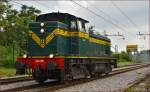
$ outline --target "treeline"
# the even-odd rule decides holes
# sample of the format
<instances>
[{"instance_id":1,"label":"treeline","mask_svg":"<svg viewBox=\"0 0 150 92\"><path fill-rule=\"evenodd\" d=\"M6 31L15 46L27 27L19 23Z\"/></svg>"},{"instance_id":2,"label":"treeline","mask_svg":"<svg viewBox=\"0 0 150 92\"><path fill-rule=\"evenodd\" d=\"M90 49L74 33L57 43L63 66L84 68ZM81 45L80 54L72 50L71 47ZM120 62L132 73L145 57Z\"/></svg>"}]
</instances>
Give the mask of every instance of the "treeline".
<instances>
[{"instance_id":1,"label":"treeline","mask_svg":"<svg viewBox=\"0 0 150 92\"><path fill-rule=\"evenodd\" d=\"M19 54L17 52L18 48L19 49L24 45L27 37L27 31L29 30L28 27L28 23L34 21L37 15L41 13L41 11L31 6L22 5L20 9L14 9L12 5L6 0L2 0L0 3L0 64L5 64L1 62L5 62L7 64L6 62L11 62L13 57L12 56L13 49L15 48L15 55Z\"/></svg>"}]
</instances>

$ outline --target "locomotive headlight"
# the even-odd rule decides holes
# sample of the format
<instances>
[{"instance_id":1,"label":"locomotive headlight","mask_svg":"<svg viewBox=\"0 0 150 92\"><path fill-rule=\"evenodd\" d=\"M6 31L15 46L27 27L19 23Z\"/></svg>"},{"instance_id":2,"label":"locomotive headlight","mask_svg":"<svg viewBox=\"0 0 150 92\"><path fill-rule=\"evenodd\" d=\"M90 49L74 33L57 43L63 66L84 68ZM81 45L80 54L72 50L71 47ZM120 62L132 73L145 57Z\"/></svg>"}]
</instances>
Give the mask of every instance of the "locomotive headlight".
<instances>
[{"instance_id":1,"label":"locomotive headlight","mask_svg":"<svg viewBox=\"0 0 150 92\"><path fill-rule=\"evenodd\" d=\"M41 29L40 32L43 33L44 33L44 29Z\"/></svg>"},{"instance_id":2,"label":"locomotive headlight","mask_svg":"<svg viewBox=\"0 0 150 92\"><path fill-rule=\"evenodd\" d=\"M54 56L54 54L51 54L50 53L49 58L53 58Z\"/></svg>"},{"instance_id":3,"label":"locomotive headlight","mask_svg":"<svg viewBox=\"0 0 150 92\"><path fill-rule=\"evenodd\" d=\"M41 25L42 28L44 25L44 23L39 24Z\"/></svg>"},{"instance_id":4,"label":"locomotive headlight","mask_svg":"<svg viewBox=\"0 0 150 92\"><path fill-rule=\"evenodd\" d=\"M23 58L27 58L27 54L25 54L24 53Z\"/></svg>"}]
</instances>

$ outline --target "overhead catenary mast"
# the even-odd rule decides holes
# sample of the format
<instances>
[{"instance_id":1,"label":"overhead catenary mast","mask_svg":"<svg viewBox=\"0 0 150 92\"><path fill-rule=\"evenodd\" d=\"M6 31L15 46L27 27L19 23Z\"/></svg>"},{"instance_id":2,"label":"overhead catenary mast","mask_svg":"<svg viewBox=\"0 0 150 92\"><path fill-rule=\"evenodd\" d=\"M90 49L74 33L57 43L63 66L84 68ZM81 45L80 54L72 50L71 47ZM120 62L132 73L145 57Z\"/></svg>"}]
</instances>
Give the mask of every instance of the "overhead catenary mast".
<instances>
[{"instance_id":1,"label":"overhead catenary mast","mask_svg":"<svg viewBox=\"0 0 150 92\"><path fill-rule=\"evenodd\" d=\"M115 34L108 34L105 29L103 33L104 35L104 36L117 37L123 37L121 39L125 40L125 39L124 35L119 32ZM117 43L114 47L112 45L112 49L113 48L115 49L115 53L118 53L118 46Z\"/></svg>"}]
</instances>

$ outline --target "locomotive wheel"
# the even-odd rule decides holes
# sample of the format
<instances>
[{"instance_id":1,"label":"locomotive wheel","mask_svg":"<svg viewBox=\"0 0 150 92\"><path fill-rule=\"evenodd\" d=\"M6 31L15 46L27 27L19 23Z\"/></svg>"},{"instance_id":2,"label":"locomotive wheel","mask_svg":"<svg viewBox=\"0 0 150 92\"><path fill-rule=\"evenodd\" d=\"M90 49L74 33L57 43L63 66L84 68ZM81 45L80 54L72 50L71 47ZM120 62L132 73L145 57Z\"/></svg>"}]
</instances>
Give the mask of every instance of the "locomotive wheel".
<instances>
[{"instance_id":1,"label":"locomotive wheel","mask_svg":"<svg viewBox=\"0 0 150 92\"><path fill-rule=\"evenodd\" d=\"M39 67L41 66L39 66L34 70L33 75L34 79L41 84L45 82L43 81L46 81L47 77L46 79L46 72Z\"/></svg>"}]
</instances>

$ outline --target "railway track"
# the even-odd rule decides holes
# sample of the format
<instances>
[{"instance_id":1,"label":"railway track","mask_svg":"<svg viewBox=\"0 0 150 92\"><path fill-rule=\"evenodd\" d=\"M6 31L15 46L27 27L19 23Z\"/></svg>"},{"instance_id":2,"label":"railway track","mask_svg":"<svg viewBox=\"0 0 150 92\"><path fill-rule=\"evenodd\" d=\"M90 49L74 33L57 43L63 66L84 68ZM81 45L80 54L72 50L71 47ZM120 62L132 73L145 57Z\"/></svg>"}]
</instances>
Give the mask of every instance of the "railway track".
<instances>
[{"instance_id":1,"label":"railway track","mask_svg":"<svg viewBox=\"0 0 150 92\"><path fill-rule=\"evenodd\" d=\"M19 76L8 77L0 78L0 82L1 86L3 84L16 83L14 82L27 81L32 80L32 76L30 75L17 75ZM141 65L138 63L134 64L122 66L119 66L117 69L125 67L134 66L132 65L136 66L134 65Z\"/></svg>"},{"instance_id":2,"label":"railway track","mask_svg":"<svg viewBox=\"0 0 150 92\"><path fill-rule=\"evenodd\" d=\"M32 80L32 76L30 75L17 75L19 76L9 77L1 78L0 81L1 86L2 84L6 84L11 83L23 81Z\"/></svg>"},{"instance_id":3,"label":"railway track","mask_svg":"<svg viewBox=\"0 0 150 92\"><path fill-rule=\"evenodd\" d=\"M113 70L110 74L109 72L109 75L106 76L106 75L99 77L98 76L93 78L88 79L84 79L72 80L71 82L69 81L64 84L60 84L55 81L46 83L44 85L40 85L37 83L36 82L31 85L28 85L20 87L9 89L4 90L0 90L1 91L8 92L12 91L11 92L21 91L24 90L33 89L37 89L36 91L42 90L46 91L50 90L53 91L58 89L67 87L75 85L84 83L92 81L97 79L109 77L114 75L130 71L135 70L141 68L150 66L150 64L137 64L132 66L130 65L125 67L121 67L114 69Z\"/></svg>"}]
</instances>

